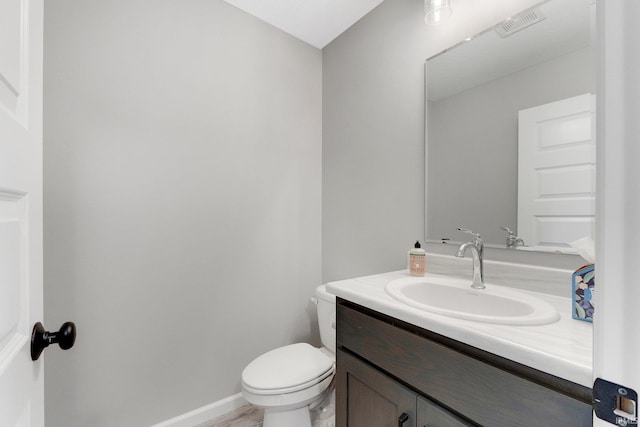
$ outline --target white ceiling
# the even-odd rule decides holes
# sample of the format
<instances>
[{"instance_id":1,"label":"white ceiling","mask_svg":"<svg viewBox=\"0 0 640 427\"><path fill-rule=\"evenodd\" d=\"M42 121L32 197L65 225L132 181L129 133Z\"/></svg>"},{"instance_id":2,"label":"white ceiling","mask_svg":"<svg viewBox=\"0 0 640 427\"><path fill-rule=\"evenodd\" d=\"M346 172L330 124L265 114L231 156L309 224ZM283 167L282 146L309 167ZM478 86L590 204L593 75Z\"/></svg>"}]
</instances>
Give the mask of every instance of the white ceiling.
<instances>
[{"instance_id":1,"label":"white ceiling","mask_svg":"<svg viewBox=\"0 0 640 427\"><path fill-rule=\"evenodd\" d=\"M338 36L382 2L384 0L224 0L225 2L238 8L300 39L317 48L322 49Z\"/></svg>"}]
</instances>

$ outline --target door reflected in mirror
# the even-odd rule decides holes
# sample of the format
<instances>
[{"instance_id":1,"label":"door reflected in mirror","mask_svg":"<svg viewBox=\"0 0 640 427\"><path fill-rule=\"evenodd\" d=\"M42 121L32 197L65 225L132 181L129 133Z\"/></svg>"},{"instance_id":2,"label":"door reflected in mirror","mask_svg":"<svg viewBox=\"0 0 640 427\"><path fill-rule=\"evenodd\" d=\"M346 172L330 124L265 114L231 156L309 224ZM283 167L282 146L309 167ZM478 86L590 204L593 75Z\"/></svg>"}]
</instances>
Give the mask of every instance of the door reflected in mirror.
<instances>
[{"instance_id":1,"label":"door reflected in mirror","mask_svg":"<svg viewBox=\"0 0 640 427\"><path fill-rule=\"evenodd\" d=\"M591 43L591 24L594 11L587 0L550 0L426 60L426 149L427 153L426 218L427 239L431 241L461 241L455 227L462 226L481 234L486 243L498 247L506 247L510 236L503 228L510 228L525 244L517 249L567 252L569 242L593 233L595 201L595 152L594 109L595 77L594 55ZM578 110L562 110L564 104L575 105L575 98L583 101Z\"/></svg>"}]
</instances>

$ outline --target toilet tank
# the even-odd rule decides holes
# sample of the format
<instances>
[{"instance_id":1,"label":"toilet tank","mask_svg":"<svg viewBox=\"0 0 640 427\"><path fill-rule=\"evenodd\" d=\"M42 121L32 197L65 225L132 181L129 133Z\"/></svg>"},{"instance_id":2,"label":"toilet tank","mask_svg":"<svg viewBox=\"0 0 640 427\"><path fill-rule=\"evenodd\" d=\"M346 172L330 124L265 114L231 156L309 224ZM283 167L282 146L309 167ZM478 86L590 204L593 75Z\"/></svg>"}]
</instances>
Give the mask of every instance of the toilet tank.
<instances>
[{"instance_id":1,"label":"toilet tank","mask_svg":"<svg viewBox=\"0 0 640 427\"><path fill-rule=\"evenodd\" d=\"M334 354L336 350L336 297L327 291L325 285L321 285L316 288L315 294L317 301L317 310L319 329L322 345L328 349Z\"/></svg>"}]
</instances>

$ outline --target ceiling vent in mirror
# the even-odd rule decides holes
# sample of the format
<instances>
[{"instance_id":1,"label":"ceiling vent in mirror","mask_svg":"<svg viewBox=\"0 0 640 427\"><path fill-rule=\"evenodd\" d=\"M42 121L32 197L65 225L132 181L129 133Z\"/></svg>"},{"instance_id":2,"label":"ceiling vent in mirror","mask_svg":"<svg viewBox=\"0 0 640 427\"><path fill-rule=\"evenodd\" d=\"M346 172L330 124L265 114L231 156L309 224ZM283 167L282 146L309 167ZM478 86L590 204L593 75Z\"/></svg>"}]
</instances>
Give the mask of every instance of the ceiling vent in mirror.
<instances>
[{"instance_id":1,"label":"ceiling vent in mirror","mask_svg":"<svg viewBox=\"0 0 640 427\"><path fill-rule=\"evenodd\" d=\"M519 31L543 20L546 18L540 10L536 8L532 8L515 15L498 24L494 27L495 31L503 38L507 37Z\"/></svg>"}]
</instances>

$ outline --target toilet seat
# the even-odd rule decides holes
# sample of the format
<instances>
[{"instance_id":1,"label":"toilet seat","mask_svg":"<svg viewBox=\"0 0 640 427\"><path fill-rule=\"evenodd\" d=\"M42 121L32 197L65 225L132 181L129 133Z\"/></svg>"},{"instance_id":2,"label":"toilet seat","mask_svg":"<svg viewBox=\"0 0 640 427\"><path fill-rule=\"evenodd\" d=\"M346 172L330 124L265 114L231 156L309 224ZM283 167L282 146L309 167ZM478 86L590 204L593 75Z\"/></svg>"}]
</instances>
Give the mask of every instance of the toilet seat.
<instances>
[{"instance_id":1,"label":"toilet seat","mask_svg":"<svg viewBox=\"0 0 640 427\"><path fill-rule=\"evenodd\" d=\"M292 393L312 387L333 376L335 369L334 360L321 350L306 343L297 343L270 351L258 357L246 367L242 373L242 383L244 390L252 394L261 395L279 395Z\"/></svg>"}]
</instances>

